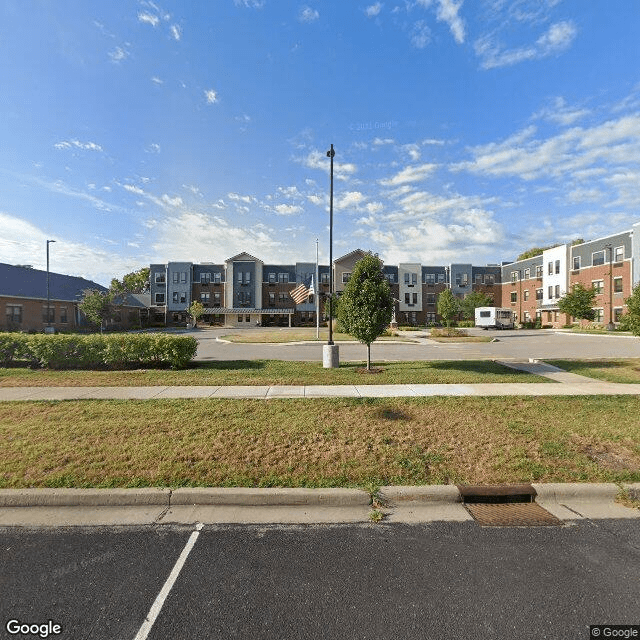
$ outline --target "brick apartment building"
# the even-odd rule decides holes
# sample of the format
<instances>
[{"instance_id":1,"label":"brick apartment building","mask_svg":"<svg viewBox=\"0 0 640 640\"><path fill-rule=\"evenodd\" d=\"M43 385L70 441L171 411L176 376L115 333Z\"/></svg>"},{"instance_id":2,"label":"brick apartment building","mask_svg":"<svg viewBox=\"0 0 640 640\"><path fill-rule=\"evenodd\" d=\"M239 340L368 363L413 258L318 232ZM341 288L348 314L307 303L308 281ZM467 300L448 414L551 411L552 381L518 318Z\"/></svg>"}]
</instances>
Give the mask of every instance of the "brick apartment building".
<instances>
[{"instance_id":1,"label":"brick apartment building","mask_svg":"<svg viewBox=\"0 0 640 640\"><path fill-rule=\"evenodd\" d=\"M57 331L73 331L87 327L87 321L78 306L86 290L92 289L102 291L108 291L105 287L84 278L49 272L49 306L47 310L47 272L24 266L18 266L0 263L0 331L42 331L48 326ZM146 317L151 297L142 295L129 295L107 328L126 328L139 325Z\"/></svg>"},{"instance_id":2,"label":"brick apartment building","mask_svg":"<svg viewBox=\"0 0 640 640\"><path fill-rule=\"evenodd\" d=\"M560 327L572 320L558 311L557 302L576 282L596 289L596 323L618 322L625 309L624 300L640 280L640 223L636 223L631 230L575 245L561 245L545 250L542 254L525 260L482 266L460 263L437 266L409 263L382 266L396 302L395 311L398 324L419 325L438 322L437 297L447 287L460 299L474 291L480 291L490 296L495 306L511 308L518 323L535 322L538 318L543 325ZM157 324L182 324L188 321L187 310L192 301L199 300L206 307L202 322L227 326L276 325L287 326L314 325L316 321L316 300L314 295L301 304L295 304L289 293L299 284L314 278L315 293L323 298L329 291L329 265L320 265L318 283L315 277L316 263L301 262L287 265L266 264L254 255L241 253L219 264L209 263L174 262L150 265L151 297L150 321ZM366 254L358 249L333 261L334 289L338 294L342 293L356 262Z\"/></svg>"}]
</instances>

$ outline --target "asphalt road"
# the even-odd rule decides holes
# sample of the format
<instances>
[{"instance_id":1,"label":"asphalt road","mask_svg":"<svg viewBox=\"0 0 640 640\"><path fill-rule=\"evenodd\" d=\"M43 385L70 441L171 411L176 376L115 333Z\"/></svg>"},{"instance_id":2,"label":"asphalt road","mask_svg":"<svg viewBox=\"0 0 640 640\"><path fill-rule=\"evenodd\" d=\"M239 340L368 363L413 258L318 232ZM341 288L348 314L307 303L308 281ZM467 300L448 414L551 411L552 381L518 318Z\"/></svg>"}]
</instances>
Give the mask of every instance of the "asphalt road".
<instances>
[{"instance_id":1,"label":"asphalt road","mask_svg":"<svg viewBox=\"0 0 640 640\"><path fill-rule=\"evenodd\" d=\"M147 637L154 640L192 640L196 638L309 639L458 639L489 638L573 640L590 637L590 624L640 624L640 522L628 520L586 521L567 526L532 528L481 528L475 523L386 524L326 526L204 526L162 605ZM6 632L7 621L61 624L63 633L48 637L81 640L133 640L195 529L163 526L141 528L0 529L1 622L3 638L27 637Z\"/></svg>"},{"instance_id":2,"label":"asphalt road","mask_svg":"<svg viewBox=\"0 0 640 640\"><path fill-rule=\"evenodd\" d=\"M371 348L372 360L379 361L460 360L475 359L511 359L515 360L565 358L613 358L640 357L640 338L625 336L558 333L550 331L484 331L473 329L469 333L497 338L497 342L481 343L454 343L446 344L429 341L424 344L375 342ZM294 361L323 361L322 344L263 344L229 343L216 341L219 336L236 332L249 332L253 329L208 329L188 333L197 337L199 344L197 360L241 360L272 359ZM359 344L338 343L341 361L366 361L366 346ZM286 328L279 330L286 332Z\"/></svg>"}]
</instances>

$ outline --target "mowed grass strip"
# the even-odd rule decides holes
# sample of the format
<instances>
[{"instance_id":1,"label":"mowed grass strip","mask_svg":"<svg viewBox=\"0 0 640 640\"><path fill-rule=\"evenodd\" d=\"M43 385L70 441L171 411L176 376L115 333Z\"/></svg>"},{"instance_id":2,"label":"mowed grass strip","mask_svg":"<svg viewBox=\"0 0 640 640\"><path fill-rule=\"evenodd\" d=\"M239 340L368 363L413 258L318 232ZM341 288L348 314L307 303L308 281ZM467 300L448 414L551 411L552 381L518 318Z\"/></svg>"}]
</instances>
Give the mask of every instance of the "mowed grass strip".
<instances>
[{"instance_id":1,"label":"mowed grass strip","mask_svg":"<svg viewBox=\"0 0 640 640\"><path fill-rule=\"evenodd\" d=\"M238 333L231 333L220 336L220 339L235 343L279 343L302 342L327 342L329 335L328 328L322 328L317 339L315 328L283 328L281 329L273 329L242 331ZM394 335L394 336L383 335L376 340L381 341L415 342L410 337ZM339 342L350 341L357 341L353 336L339 332L332 332L332 339Z\"/></svg>"},{"instance_id":2,"label":"mowed grass strip","mask_svg":"<svg viewBox=\"0 0 640 640\"><path fill-rule=\"evenodd\" d=\"M580 361L574 360L547 360L548 363L576 374L616 383L633 383L640 384L640 359L636 358L635 359L587 360Z\"/></svg>"},{"instance_id":3,"label":"mowed grass strip","mask_svg":"<svg viewBox=\"0 0 640 640\"><path fill-rule=\"evenodd\" d=\"M321 362L290 362L271 360L238 360L232 361L194 362L190 368L182 370L156 369L142 369L119 371L98 371L80 370L62 371L31 369L24 367L0 368L0 387L43 386L94 386L249 385L322 385L348 384L458 384L514 382L550 382L548 379L511 369L491 361L448 361L392 362L375 365L380 371L372 374L361 371L365 363L342 363L339 368L324 369Z\"/></svg>"},{"instance_id":4,"label":"mowed grass strip","mask_svg":"<svg viewBox=\"0 0 640 640\"><path fill-rule=\"evenodd\" d=\"M315 400L193 400L22 402L0 404L0 487L270 486L315 487L375 486L393 484L552 482L640 482L640 432L637 417L640 413L640 399L624 396L522 398L319 399Z\"/></svg>"}]
</instances>

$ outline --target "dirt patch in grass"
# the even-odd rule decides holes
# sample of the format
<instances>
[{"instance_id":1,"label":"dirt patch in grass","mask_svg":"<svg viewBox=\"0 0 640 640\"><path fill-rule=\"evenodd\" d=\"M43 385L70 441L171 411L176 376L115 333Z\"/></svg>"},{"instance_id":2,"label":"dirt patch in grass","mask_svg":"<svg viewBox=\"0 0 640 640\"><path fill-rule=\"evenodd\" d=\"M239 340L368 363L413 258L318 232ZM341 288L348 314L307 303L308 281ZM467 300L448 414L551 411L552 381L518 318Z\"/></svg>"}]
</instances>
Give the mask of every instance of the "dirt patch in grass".
<instances>
[{"instance_id":1,"label":"dirt patch in grass","mask_svg":"<svg viewBox=\"0 0 640 640\"><path fill-rule=\"evenodd\" d=\"M411 399L219 400L21 402L0 404L0 487L108 486L363 486L395 484L550 482L640 482L640 433L637 427L640 398L608 396L588 398L427 398Z\"/></svg>"}]
</instances>

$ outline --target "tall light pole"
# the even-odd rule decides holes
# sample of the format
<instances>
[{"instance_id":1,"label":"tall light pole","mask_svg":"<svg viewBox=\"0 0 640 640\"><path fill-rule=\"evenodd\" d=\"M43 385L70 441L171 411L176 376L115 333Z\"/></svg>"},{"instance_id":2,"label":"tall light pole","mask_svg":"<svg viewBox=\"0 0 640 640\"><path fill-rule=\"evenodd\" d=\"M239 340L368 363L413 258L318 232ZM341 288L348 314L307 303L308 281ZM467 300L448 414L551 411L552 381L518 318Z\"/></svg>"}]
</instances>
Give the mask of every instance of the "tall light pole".
<instances>
[{"instance_id":1,"label":"tall light pole","mask_svg":"<svg viewBox=\"0 0 640 640\"><path fill-rule=\"evenodd\" d=\"M316 310L316 339L320 340L319 339L320 333L319 326L320 328L320 321L319 317L320 311L320 299L321 295L319 277L319 248L318 239L316 239L316 255L315 288L316 296L315 294Z\"/></svg>"},{"instance_id":2,"label":"tall light pole","mask_svg":"<svg viewBox=\"0 0 640 640\"><path fill-rule=\"evenodd\" d=\"M606 327L607 331L611 331L615 330L615 325L613 321L613 273L612 275L613 267L613 257L612 253L613 249L611 245L607 244L606 246L609 252L609 321Z\"/></svg>"},{"instance_id":3,"label":"tall light pole","mask_svg":"<svg viewBox=\"0 0 640 640\"><path fill-rule=\"evenodd\" d=\"M335 150L332 143L327 155L330 159L330 228L329 251L330 282L329 293L329 307L330 311L329 318L329 334L328 345L333 345L332 325L333 311L333 272L332 249L333 223L333 182L334 162Z\"/></svg>"},{"instance_id":4,"label":"tall light pole","mask_svg":"<svg viewBox=\"0 0 640 640\"><path fill-rule=\"evenodd\" d=\"M334 288L333 277L333 264L332 249L333 227L333 181L334 161L335 151L332 143L330 149L326 154L330 159L330 228L329 251L329 267L330 271L329 286L329 339L327 344L323 346L323 368L335 368L339 367L339 349L337 345L334 345L333 339L332 322L334 310L333 299Z\"/></svg>"},{"instance_id":5,"label":"tall light pole","mask_svg":"<svg viewBox=\"0 0 640 640\"><path fill-rule=\"evenodd\" d=\"M54 240L46 240L46 250L47 272L47 328L50 328L50 282L49 259L49 244L57 241Z\"/></svg>"}]
</instances>

